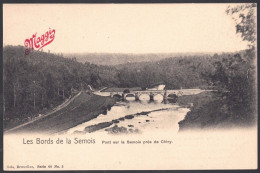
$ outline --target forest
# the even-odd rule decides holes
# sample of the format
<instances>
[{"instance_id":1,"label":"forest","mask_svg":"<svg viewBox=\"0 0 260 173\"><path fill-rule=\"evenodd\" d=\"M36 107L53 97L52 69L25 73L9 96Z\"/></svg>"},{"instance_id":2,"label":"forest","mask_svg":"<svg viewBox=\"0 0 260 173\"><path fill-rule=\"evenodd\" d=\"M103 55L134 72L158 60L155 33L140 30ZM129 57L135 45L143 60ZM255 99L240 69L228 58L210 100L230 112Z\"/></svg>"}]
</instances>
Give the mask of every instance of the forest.
<instances>
[{"instance_id":1,"label":"forest","mask_svg":"<svg viewBox=\"0 0 260 173\"><path fill-rule=\"evenodd\" d=\"M114 86L114 77L116 76L117 70L114 68L106 66L98 66L87 63L83 64L76 61L75 58L67 59L69 58L64 58L60 55L36 51L32 51L29 55L25 55L24 52L25 48L22 46L7 46L3 48L3 79L4 87L3 110L5 115L4 120L9 121L13 119L17 119L21 120L29 117L31 118L43 110L51 108L63 102L67 98L73 95L73 91L77 91L89 84L91 84L94 88L98 88L102 86Z\"/></svg>"},{"instance_id":2,"label":"forest","mask_svg":"<svg viewBox=\"0 0 260 173\"><path fill-rule=\"evenodd\" d=\"M78 91L90 85L96 90L106 87L139 87L146 88L161 82L165 83L167 89L191 88L212 89L216 90L229 99L230 110L241 109L246 110L249 117L255 113L256 109L256 66L255 27L252 22L253 15L250 12L255 7L254 4L243 8L249 8L249 12L237 26L237 31L245 41L249 41L249 49L232 53L225 53L210 55L193 55L169 57L151 62L135 62L117 65L97 65L86 62L84 63L78 62L74 56L69 57L65 57L61 54L49 53L38 51L31 51L29 55L24 55L25 47L21 46L5 46L3 49L3 82L4 86L3 99L4 126L8 126L9 123L15 121L20 122L27 121L41 113L58 105ZM241 9L233 9L227 9L227 13L237 14Z\"/></svg>"}]
</instances>

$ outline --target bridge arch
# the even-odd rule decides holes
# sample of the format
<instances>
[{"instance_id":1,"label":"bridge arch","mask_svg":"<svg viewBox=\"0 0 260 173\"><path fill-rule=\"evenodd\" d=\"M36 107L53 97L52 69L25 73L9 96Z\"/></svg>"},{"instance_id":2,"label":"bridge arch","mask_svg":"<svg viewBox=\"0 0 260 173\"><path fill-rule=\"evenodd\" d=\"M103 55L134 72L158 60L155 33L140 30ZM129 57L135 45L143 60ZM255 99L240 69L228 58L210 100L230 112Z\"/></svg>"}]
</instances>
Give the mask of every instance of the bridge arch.
<instances>
[{"instance_id":1,"label":"bridge arch","mask_svg":"<svg viewBox=\"0 0 260 173\"><path fill-rule=\"evenodd\" d=\"M172 93L170 94L166 97L174 103L176 103L178 99L178 97L176 93Z\"/></svg>"},{"instance_id":2,"label":"bridge arch","mask_svg":"<svg viewBox=\"0 0 260 173\"><path fill-rule=\"evenodd\" d=\"M111 95L113 96L111 97L121 99L122 97L122 95L116 93Z\"/></svg>"},{"instance_id":3,"label":"bridge arch","mask_svg":"<svg viewBox=\"0 0 260 173\"><path fill-rule=\"evenodd\" d=\"M138 93L138 100L142 100L145 99L143 100L150 99L151 99L151 97L150 93L145 93L147 92L143 93ZM142 98L141 97L141 96L146 96Z\"/></svg>"},{"instance_id":4,"label":"bridge arch","mask_svg":"<svg viewBox=\"0 0 260 173\"><path fill-rule=\"evenodd\" d=\"M135 97L135 94L133 93L127 93L126 92L125 97Z\"/></svg>"}]
</instances>

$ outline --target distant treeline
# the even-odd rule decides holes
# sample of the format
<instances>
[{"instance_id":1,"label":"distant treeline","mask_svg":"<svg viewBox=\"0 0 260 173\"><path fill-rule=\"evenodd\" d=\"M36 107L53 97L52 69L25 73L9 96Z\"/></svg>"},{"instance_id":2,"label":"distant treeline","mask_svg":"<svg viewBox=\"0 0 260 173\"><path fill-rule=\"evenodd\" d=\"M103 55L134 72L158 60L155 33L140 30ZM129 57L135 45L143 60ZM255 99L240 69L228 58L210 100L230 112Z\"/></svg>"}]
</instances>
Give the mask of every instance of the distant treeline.
<instances>
[{"instance_id":1,"label":"distant treeline","mask_svg":"<svg viewBox=\"0 0 260 173\"><path fill-rule=\"evenodd\" d=\"M45 109L50 108L59 104L65 99L71 96L73 90L79 90L89 85L96 89L104 87L140 87L145 88L150 87L157 83L165 82L167 89L192 88L213 88L222 91L228 95L234 103L233 105L238 107L243 104L250 109L252 105L255 94L256 81L255 70L255 57L254 50L247 50L232 54L199 55L182 57L172 57L154 62L150 62L128 63L123 65L113 66L103 66L86 63L84 64L77 62L75 57L65 58L61 55L36 51L32 51L29 55L24 55L24 47L20 46L6 46L3 50L4 82L4 104L5 120L9 121L16 118L23 119L36 114Z\"/></svg>"},{"instance_id":2,"label":"distant treeline","mask_svg":"<svg viewBox=\"0 0 260 173\"><path fill-rule=\"evenodd\" d=\"M68 53L64 54L64 57L76 57L77 61L83 63L88 62L99 65L117 65L129 63L144 62L153 62L161 60L167 58L171 57L192 56L198 56L211 55L215 54L210 52L206 53L205 52L201 53L193 52L187 52L185 53L144 53L140 54L134 53Z\"/></svg>"}]
</instances>

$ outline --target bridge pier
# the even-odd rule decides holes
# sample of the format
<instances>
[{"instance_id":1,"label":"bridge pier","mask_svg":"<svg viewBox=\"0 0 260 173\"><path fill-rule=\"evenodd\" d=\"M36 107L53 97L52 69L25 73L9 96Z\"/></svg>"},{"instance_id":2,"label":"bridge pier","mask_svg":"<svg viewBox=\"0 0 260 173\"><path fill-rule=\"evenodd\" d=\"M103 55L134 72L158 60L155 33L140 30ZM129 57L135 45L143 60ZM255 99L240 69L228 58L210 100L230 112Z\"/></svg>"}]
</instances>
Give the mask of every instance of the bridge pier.
<instances>
[{"instance_id":1,"label":"bridge pier","mask_svg":"<svg viewBox=\"0 0 260 173\"><path fill-rule=\"evenodd\" d=\"M135 94L135 101L139 101L139 96L137 91Z\"/></svg>"},{"instance_id":2,"label":"bridge pier","mask_svg":"<svg viewBox=\"0 0 260 173\"><path fill-rule=\"evenodd\" d=\"M124 92L122 95L122 100L125 101L126 101L126 96Z\"/></svg>"},{"instance_id":3,"label":"bridge pier","mask_svg":"<svg viewBox=\"0 0 260 173\"><path fill-rule=\"evenodd\" d=\"M166 99L164 99L163 102L164 104L168 104L170 102Z\"/></svg>"},{"instance_id":4,"label":"bridge pier","mask_svg":"<svg viewBox=\"0 0 260 173\"><path fill-rule=\"evenodd\" d=\"M150 101L154 101L154 95L151 91L149 95L150 97Z\"/></svg>"},{"instance_id":5,"label":"bridge pier","mask_svg":"<svg viewBox=\"0 0 260 173\"><path fill-rule=\"evenodd\" d=\"M122 93L122 101L126 101L126 94L124 93Z\"/></svg>"},{"instance_id":6,"label":"bridge pier","mask_svg":"<svg viewBox=\"0 0 260 173\"><path fill-rule=\"evenodd\" d=\"M165 90L164 93L163 97L163 101L166 102L167 100L167 96L168 98L167 94L167 90Z\"/></svg>"}]
</instances>

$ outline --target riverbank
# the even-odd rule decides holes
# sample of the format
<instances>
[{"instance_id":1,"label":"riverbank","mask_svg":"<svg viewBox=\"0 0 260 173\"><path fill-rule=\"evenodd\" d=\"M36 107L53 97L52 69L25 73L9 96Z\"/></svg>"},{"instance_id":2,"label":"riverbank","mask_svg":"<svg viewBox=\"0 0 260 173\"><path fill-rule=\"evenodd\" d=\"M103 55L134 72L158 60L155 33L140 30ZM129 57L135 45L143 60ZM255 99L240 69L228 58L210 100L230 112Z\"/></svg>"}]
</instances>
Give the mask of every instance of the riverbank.
<instances>
[{"instance_id":1,"label":"riverbank","mask_svg":"<svg viewBox=\"0 0 260 173\"><path fill-rule=\"evenodd\" d=\"M109 97L105 97L96 95L89 92L82 91L79 96L70 103L61 109L47 116L28 124L10 131L7 133L26 133L30 132L43 133L51 134L63 131L73 127L97 117L98 115L102 113L104 114L116 103L115 100Z\"/></svg>"},{"instance_id":2,"label":"riverbank","mask_svg":"<svg viewBox=\"0 0 260 173\"><path fill-rule=\"evenodd\" d=\"M256 120L256 116L251 115L243 106L237 107L239 108L234 109L234 102L229 99L228 97L223 95L223 93L213 92L205 92L195 95L183 96L179 97L178 102L180 106L184 107L188 107L192 110L186 114L185 119L179 122L180 131L191 129L215 128L223 128L242 127L246 127L255 125Z\"/></svg>"}]
</instances>

